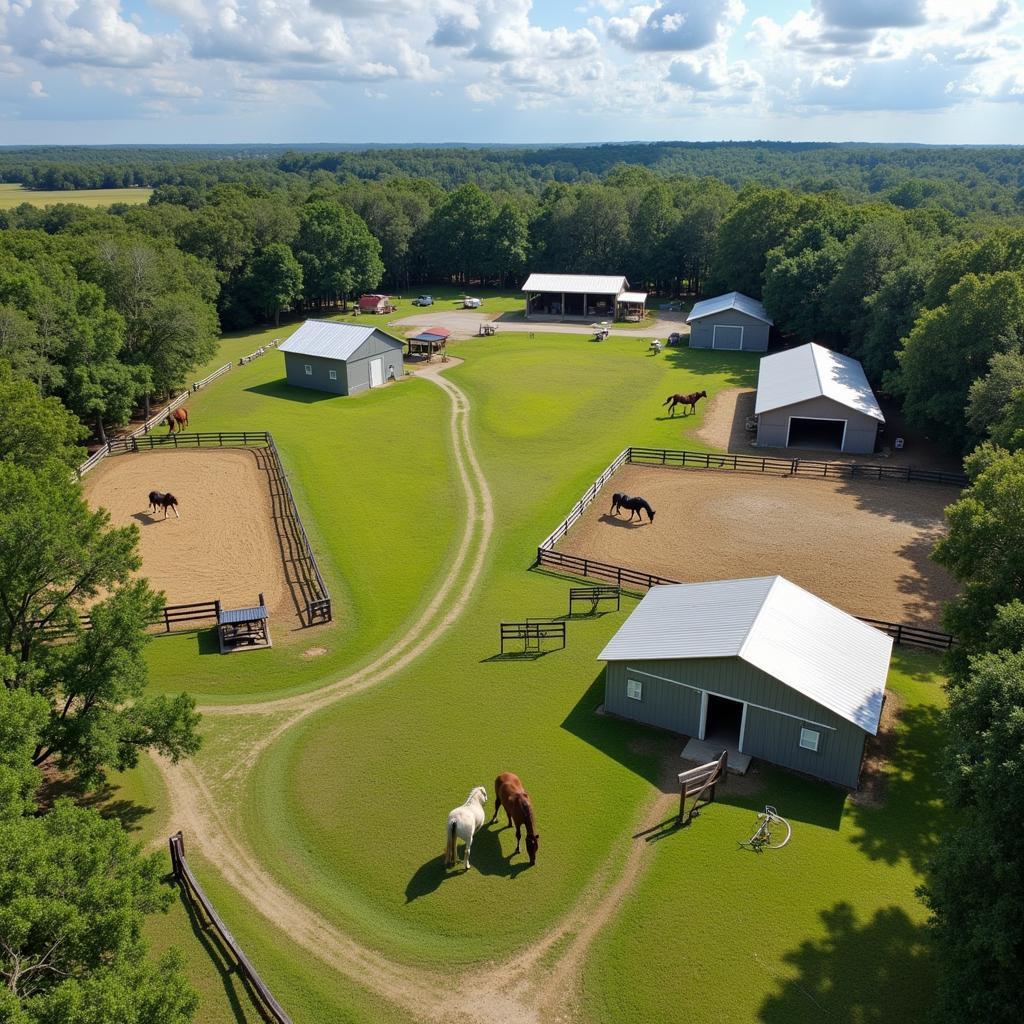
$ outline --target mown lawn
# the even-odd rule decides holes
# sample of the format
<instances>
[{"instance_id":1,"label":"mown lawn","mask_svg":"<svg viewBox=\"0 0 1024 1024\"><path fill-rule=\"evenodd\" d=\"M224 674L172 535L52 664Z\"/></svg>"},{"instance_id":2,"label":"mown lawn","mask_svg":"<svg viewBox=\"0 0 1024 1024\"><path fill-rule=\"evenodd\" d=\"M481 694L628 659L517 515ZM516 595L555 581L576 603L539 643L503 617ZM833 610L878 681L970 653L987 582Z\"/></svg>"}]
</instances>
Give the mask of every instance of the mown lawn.
<instances>
[{"instance_id":1,"label":"mown lawn","mask_svg":"<svg viewBox=\"0 0 1024 1024\"><path fill-rule=\"evenodd\" d=\"M24 189L20 184L2 183L0 187L0 209L10 209L25 203L39 207L65 203L74 203L90 207L108 206L117 203L139 204L148 202L153 190L148 188L57 190L50 191Z\"/></svg>"}]
</instances>

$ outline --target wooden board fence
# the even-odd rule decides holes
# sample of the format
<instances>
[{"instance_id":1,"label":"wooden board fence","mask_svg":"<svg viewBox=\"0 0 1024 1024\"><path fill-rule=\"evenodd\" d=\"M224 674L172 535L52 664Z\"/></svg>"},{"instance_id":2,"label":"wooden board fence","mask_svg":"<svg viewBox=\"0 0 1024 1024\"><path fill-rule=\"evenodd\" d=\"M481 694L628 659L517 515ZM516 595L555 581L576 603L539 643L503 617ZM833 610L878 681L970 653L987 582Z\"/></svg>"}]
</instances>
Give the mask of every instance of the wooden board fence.
<instances>
[{"instance_id":1,"label":"wooden board fence","mask_svg":"<svg viewBox=\"0 0 1024 1024\"><path fill-rule=\"evenodd\" d=\"M614 581L620 587L642 590L656 586L677 584L683 581L663 577L622 566L602 562L544 548L537 548L535 566L553 569L588 578ZM896 623L855 615L859 620L880 630L893 638L897 645L919 647L934 650L947 650L958 642L952 634L907 624Z\"/></svg>"},{"instance_id":2,"label":"wooden board fence","mask_svg":"<svg viewBox=\"0 0 1024 1024\"><path fill-rule=\"evenodd\" d=\"M182 887L187 899L200 908L207 921L217 934L238 965L238 970L261 1004L260 1008L267 1017L276 1024L292 1024L291 1019L271 992L214 907L190 869L186 859L183 835L180 831L169 837L170 855L174 877Z\"/></svg>"}]
</instances>

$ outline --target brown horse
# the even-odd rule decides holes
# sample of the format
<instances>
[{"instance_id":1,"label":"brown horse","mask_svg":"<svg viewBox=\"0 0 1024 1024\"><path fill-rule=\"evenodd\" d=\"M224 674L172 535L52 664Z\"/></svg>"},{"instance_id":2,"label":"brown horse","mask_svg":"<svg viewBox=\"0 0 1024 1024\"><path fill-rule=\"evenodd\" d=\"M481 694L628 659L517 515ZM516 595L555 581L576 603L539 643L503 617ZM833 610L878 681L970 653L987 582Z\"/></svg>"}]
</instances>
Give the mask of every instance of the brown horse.
<instances>
[{"instance_id":1,"label":"brown horse","mask_svg":"<svg viewBox=\"0 0 1024 1024\"><path fill-rule=\"evenodd\" d=\"M169 413L166 421L169 431L173 433L176 428L180 431L189 425L188 411L182 406Z\"/></svg>"},{"instance_id":2,"label":"brown horse","mask_svg":"<svg viewBox=\"0 0 1024 1024\"><path fill-rule=\"evenodd\" d=\"M669 396L663 404L663 406L670 405L670 413L673 417L676 405L689 406L689 413L695 413L698 401L702 398L707 398L707 392L702 390L702 391L684 395L677 394Z\"/></svg>"},{"instance_id":3,"label":"brown horse","mask_svg":"<svg viewBox=\"0 0 1024 1024\"><path fill-rule=\"evenodd\" d=\"M515 824L517 844L514 853L520 853L520 843L521 829L525 826L526 836L526 846L531 866L536 864L536 855L539 843L539 835L535 832L533 808L529 796L525 791L521 781L514 773L504 772L497 776L495 782L495 808L491 823L497 819L499 809L503 807L508 817L508 828Z\"/></svg>"}]
</instances>

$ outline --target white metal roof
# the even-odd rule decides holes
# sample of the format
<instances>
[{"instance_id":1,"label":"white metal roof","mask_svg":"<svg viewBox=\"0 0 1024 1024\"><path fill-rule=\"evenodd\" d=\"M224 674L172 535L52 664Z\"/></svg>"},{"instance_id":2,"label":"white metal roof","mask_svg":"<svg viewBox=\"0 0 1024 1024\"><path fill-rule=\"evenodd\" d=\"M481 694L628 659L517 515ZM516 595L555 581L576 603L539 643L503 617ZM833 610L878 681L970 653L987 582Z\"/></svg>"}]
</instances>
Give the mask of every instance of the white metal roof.
<instances>
[{"instance_id":1,"label":"white metal roof","mask_svg":"<svg viewBox=\"0 0 1024 1024\"><path fill-rule=\"evenodd\" d=\"M755 413L767 412L818 397L826 397L884 423L885 419L859 361L832 351L813 342L799 347L764 357L760 361Z\"/></svg>"},{"instance_id":2,"label":"white metal roof","mask_svg":"<svg viewBox=\"0 0 1024 1024\"><path fill-rule=\"evenodd\" d=\"M344 360L352 356L363 343L378 329L374 327L339 323L320 320L307 320L282 344L278 347L280 351L332 359ZM395 342L396 346L401 346L400 342L381 332L382 336Z\"/></svg>"},{"instance_id":3,"label":"white metal roof","mask_svg":"<svg viewBox=\"0 0 1024 1024\"><path fill-rule=\"evenodd\" d=\"M529 292L561 292L573 294L583 293L597 295L613 294L617 296L628 287L628 282L624 276L581 275L565 274L545 274L531 273L520 291Z\"/></svg>"},{"instance_id":4,"label":"white metal roof","mask_svg":"<svg viewBox=\"0 0 1024 1024\"><path fill-rule=\"evenodd\" d=\"M686 323L717 313L727 310L734 309L771 325L773 324L763 304L759 301L742 293L734 291L725 294L700 301L695 304L686 319Z\"/></svg>"},{"instance_id":5,"label":"white metal roof","mask_svg":"<svg viewBox=\"0 0 1024 1024\"><path fill-rule=\"evenodd\" d=\"M648 292L626 292L622 292L617 298L620 302L631 303L645 303L648 296Z\"/></svg>"},{"instance_id":6,"label":"white metal roof","mask_svg":"<svg viewBox=\"0 0 1024 1024\"><path fill-rule=\"evenodd\" d=\"M599 660L618 661L738 657L871 734L877 733L892 645L888 636L781 577L772 577L653 587L599 655Z\"/></svg>"}]
</instances>

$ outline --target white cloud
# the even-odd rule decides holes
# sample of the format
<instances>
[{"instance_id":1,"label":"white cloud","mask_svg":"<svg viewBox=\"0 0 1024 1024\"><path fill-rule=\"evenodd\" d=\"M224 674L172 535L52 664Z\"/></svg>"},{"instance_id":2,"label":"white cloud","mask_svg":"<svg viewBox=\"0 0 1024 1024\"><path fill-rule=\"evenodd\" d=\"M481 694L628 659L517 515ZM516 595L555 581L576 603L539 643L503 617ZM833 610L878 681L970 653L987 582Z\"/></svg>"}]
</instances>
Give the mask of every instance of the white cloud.
<instances>
[{"instance_id":1,"label":"white cloud","mask_svg":"<svg viewBox=\"0 0 1024 1024\"><path fill-rule=\"evenodd\" d=\"M654 7L640 6L632 8L627 16L609 18L607 24L608 37L626 48L641 51L695 51L712 44L727 36L745 14L745 8L739 0L669 0Z\"/></svg>"},{"instance_id":2,"label":"white cloud","mask_svg":"<svg viewBox=\"0 0 1024 1024\"><path fill-rule=\"evenodd\" d=\"M47 98L48 94L45 90L42 82L38 80L34 80L29 83L29 93L32 98Z\"/></svg>"},{"instance_id":3,"label":"white cloud","mask_svg":"<svg viewBox=\"0 0 1024 1024\"><path fill-rule=\"evenodd\" d=\"M925 24L924 0L814 0L814 6L826 25L852 30L868 30L892 27L905 27Z\"/></svg>"}]
</instances>

